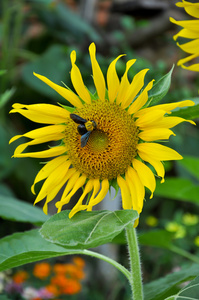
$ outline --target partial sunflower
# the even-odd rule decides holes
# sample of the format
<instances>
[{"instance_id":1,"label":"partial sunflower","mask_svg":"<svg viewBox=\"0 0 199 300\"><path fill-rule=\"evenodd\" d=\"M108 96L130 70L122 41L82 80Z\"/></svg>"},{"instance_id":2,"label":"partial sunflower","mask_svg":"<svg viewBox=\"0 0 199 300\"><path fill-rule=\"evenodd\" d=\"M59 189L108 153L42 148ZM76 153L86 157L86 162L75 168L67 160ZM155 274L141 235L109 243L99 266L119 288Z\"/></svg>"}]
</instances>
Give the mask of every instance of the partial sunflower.
<instances>
[{"instance_id":1,"label":"partial sunflower","mask_svg":"<svg viewBox=\"0 0 199 300\"><path fill-rule=\"evenodd\" d=\"M182 68L190 70L199 72L199 63L190 65L191 66L185 66L184 64L191 61L196 58L199 57L199 3L193 3L186 1L182 0L182 2L175 3L177 7L183 7L187 13L188 14L196 19L191 20L179 21L174 20L176 19L170 18L170 21L184 28L180 30L178 34L177 34L173 37L175 41L176 41L178 37L186 38L191 40L183 44L176 43L184 52L191 54L189 56L185 58L178 61L177 65L182 67Z\"/></svg>"},{"instance_id":2,"label":"partial sunflower","mask_svg":"<svg viewBox=\"0 0 199 300\"><path fill-rule=\"evenodd\" d=\"M36 198L35 204L45 198L45 203L43 209L46 214L48 210L47 205L66 183L64 190L60 200L56 204L59 213L64 205L67 204L79 188L84 188L81 196L71 211L69 217L82 210L91 211L94 205L102 201L107 193L112 182L116 180L121 190L123 209L134 209L140 214L142 210L146 186L151 192L151 199L156 185L154 173L145 162L151 164L163 181L165 172L162 161L182 159L182 156L175 151L154 141L168 140L171 135L176 135L169 129L186 120L179 117L169 117L170 111L178 107L191 106L195 103L189 100L175 103L165 104L143 108L148 99L148 91L153 87L153 79L143 88L145 75L148 69L143 70L136 74L130 83L128 79L129 68L134 64L135 60L128 61L123 77L119 80L116 70L116 63L122 55L118 56L109 66L107 72L107 91L104 77L96 58L96 48L93 42L89 48L93 74L93 78L96 89L95 95L91 94L85 86L79 69L76 64L76 52L72 50L71 57L72 68L71 73L71 80L77 95L65 87L61 87L43 76L34 74L41 80L50 86L74 106L74 109L47 104L36 104L30 105L14 104L11 113L19 113L32 121L50 125L13 137L10 142L14 141L21 137L25 137L32 140L18 146L14 153L14 157L54 158L44 165L37 175L31 189L35 194L35 183L44 180L42 187ZM43 151L24 153L23 151L29 146L57 140L62 141L59 145Z\"/></svg>"}]
</instances>

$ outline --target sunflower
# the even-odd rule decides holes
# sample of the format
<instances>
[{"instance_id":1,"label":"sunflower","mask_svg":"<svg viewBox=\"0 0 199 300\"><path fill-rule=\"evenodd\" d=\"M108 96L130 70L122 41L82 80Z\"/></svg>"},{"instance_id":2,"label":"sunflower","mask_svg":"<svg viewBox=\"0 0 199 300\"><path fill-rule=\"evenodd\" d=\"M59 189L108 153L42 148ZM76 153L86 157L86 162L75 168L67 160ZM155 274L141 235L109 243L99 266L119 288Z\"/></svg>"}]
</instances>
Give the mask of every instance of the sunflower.
<instances>
[{"instance_id":1,"label":"sunflower","mask_svg":"<svg viewBox=\"0 0 199 300\"><path fill-rule=\"evenodd\" d=\"M35 195L35 184L40 181L44 181L35 201L37 203L45 198L43 209L47 215L48 203L53 200L61 188L65 185L61 199L55 204L59 213L64 205L68 203L77 190L84 187L82 194L70 212L69 217L82 210L91 211L93 207L103 200L111 185L117 184L121 190L122 202L123 209L134 209L140 214L142 210L145 193L145 187L150 190L152 199L156 185L155 176L148 164L153 166L158 176L164 181L164 168L162 161L182 159L182 156L172 149L153 141L167 140L172 135L176 135L169 129L186 120L179 117L167 116L171 111L178 107L191 106L195 103L189 100L173 103L146 107L148 96L148 91L152 88L154 79L143 88L145 75L148 69L142 70L134 76L131 83L128 79L128 70L135 63L134 59L127 62L123 77L119 80L116 70L116 63L122 55L118 56L109 66L107 72L107 91L104 77L96 58L96 48L93 42L89 48L94 83L97 91L93 96L85 86L79 69L76 64L76 52L72 51L70 58L72 66L71 73L71 80L76 93L65 87L59 86L43 76L37 74L33 74L47 84L67 100L74 107L43 104L22 105L24 104L14 103L11 113L18 113L35 122L49 125L12 138L10 143L24 136L32 140L18 146L14 153L14 157L52 158L42 168L37 175L31 189ZM51 141L62 141L58 145L43 151L23 153L28 146L49 142ZM87 136L86 143L82 144L85 135Z\"/></svg>"},{"instance_id":2,"label":"sunflower","mask_svg":"<svg viewBox=\"0 0 199 300\"><path fill-rule=\"evenodd\" d=\"M191 66L185 66L184 64L198 57L199 55L199 3L193 3L186 1L182 0L182 2L179 2L175 4L179 7L183 7L188 14L196 19L192 20L178 21L170 17L170 21L184 28L179 31L179 33L174 36L174 40L177 40L178 37L186 38L190 40L191 41L185 42L187 43L181 44L177 43L178 46L185 52L190 54L189 56L183 59L180 59L177 64L178 65L185 69L186 69L199 72L199 63L190 65Z\"/></svg>"}]
</instances>

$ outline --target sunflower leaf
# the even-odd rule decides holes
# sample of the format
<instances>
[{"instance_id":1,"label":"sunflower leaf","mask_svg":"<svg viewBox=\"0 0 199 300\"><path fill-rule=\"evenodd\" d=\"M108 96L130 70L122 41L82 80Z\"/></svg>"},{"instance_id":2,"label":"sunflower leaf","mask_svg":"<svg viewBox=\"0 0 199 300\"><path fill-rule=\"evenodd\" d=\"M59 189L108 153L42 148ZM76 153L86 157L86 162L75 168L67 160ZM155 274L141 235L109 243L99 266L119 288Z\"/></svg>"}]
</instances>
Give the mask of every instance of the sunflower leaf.
<instances>
[{"instance_id":1,"label":"sunflower leaf","mask_svg":"<svg viewBox=\"0 0 199 300\"><path fill-rule=\"evenodd\" d=\"M49 217L45 215L41 209L23 201L22 201L10 196L0 195L0 215L3 219L7 219L20 222L26 222L34 224L43 224Z\"/></svg>"},{"instance_id":2,"label":"sunflower leaf","mask_svg":"<svg viewBox=\"0 0 199 300\"><path fill-rule=\"evenodd\" d=\"M198 157L188 156L183 156L183 160L178 161L177 164L183 167L183 172L185 168L186 170L187 171L193 176L197 179L199 180L199 159Z\"/></svg>"},{"instance_id":3,"label":"sunflower leaf","mask_svg":"<svg viewBox=\"0 0 199 300\"><path fill-rule=\"evenodd\" d=\"M173 71L174 65L169 72L157 81L149 92L148 95L148 100L146 104L146 106L156 105L167 93L170 87L171 81L171 76Z\"/></svg>"},{"instance_id":4,"label":"sunflower leaf","mask_svg":"<svg viewBox=\"0 0 199 300\"><path fill-rule=\"evenodd\" d=\"M181 290L177 295L172 296L166 299L169 300L175 300L186 299L193 300L197 299L197 298L199 294L199 276L198 276Z\"/></svg>"},{"instance_id":5,"label":"sunflower leaf","mask_svg":"<svg viewBox=\"0 0 199 300\"><path fill-rule=\"evenodd\" d=\"M147 300L160 300L165 299L170 300L177 299L175 300L186 299L198 299L197 297L193 298L190 297L194 295L191 289L190 288L190 294L187 293L189 293L189 289L186 288L190 286L190 287L194 288L194 281L195 281L196 286L196 290L193 290L194 293L197 289L198 294L195 294L198 296L199 292L198 281L198 277L187 286L182 290L178 294L179 297L175 296L177 298L173 298L173 294L172 289L183 282L185 282L191 279L192 279L198 275L198 264L194 264L190 265L187 265L183 267L180 271L174 272L164 277L149 283L144 286L144 293ZM188 296L191 298L184 298ZM183 293L184 290L184 295Z\"/></svg>"},{"instance_id":6,"label":"sunflower leaf","mask_svg":"<svg viewBox=\"0 0 199 300\"><path fill-rule=\"evenodd\" d=\"M33 262L53 257L61 256L62 255L74 254L78 251L73 251L73 249L66 249L66 248L49 242L42 238L37 228L33 230L28 231L21 233L16 233L8 236L0 240L0 271L23 265L27 263Z\"/></svg>"},{"instance_id":7,"label":"sunflower leaf","mask_svg":"<svg viewBox=\"0 0 199 300\"><path fill-rule=\"evenodd\" d=\"M155 192L156 196L159 196L167 198L172 199L183 201L191 202L199 205L199 197L198 199L199 191L199 186L192 183L189 179L181 178L174 178L170 177L162 184L161 185L158 181L157 184L156 190Z\"/></svg>"},{"instance_id":8,"label":"sunflower leaf","mask_svg":"<svg viewBox=\"0 0 199 300\"><path fill-rule=\"evenodd\" d=\"M51 217L48 221L44 223L40 231L41 235L48 241L69 247L73 247L73 249L79 248L80 249L86 249L104 244L112 241L114 237L118 235L128 224L134 222L138 217L138 212L131 210L122 210L113 212L109 211L81 212L77 213L73 218L69 219L68 215L70 211L64 211Z\"/></svg>"}]
</instances>

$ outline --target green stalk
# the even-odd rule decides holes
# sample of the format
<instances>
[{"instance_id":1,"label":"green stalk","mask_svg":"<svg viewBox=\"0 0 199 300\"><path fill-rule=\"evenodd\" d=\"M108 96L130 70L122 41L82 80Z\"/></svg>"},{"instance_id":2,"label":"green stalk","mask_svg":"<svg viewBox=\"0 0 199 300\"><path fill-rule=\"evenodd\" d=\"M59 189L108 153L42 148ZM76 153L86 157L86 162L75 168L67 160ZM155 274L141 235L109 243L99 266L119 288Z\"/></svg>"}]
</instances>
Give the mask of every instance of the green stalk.
<instances>
[{"instance_id":1,"label":"green stalk","mask_svg":"<svg viewBox=\"0 0 199 300\"><path fill-rule=\"evenodd\" d=\"M176 245L171 245L169 246L169 250L170 250L179 255L183 256L188 259L198 264L199 264L199 258L197 256L190 253L180 248L175 246Z\"/></svg>"},{"instance_id":2,"label":"green stalk","mask_svg":"<svg viewBox=\"0 0 199 300\"><path fill-rule=\"evenodd\" d=\"M141 266L139 252L139 248L137 238L136 231L131 222L126 228L126 234L128 247L130 262L131 274L130 283L133 297L131 298L134 300L143 300L143 290L142 285Z\"/></svg>"},{"instance_id":3,"label":"green stalk","mask_svg":"<svg viewBox=\"0 0 199 300\"><path fill-rule=\"evenodd\" d=\"M129 271L124 267L120 264L110 258L96 252L95 252L88 250L84 250L80 253L83 254L88 255L94 257L95 257L107 262L112 265L125 275L130 282L131 276L131 275Z\"/></svg>"}]
</instances>

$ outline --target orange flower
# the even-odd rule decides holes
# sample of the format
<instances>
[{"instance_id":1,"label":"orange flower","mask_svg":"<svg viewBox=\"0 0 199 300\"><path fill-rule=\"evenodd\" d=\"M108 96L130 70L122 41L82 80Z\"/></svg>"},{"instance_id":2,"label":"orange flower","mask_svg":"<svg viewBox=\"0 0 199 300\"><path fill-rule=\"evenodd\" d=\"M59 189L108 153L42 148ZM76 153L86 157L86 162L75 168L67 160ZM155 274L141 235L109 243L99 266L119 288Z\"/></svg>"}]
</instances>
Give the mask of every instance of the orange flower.
<instances>
[{"instance_id":1,"label":"orange flower","mask_svg":"<svg viewBox=\"0 0 199 300\"><path fill-rule=\"evenodd\" d=\"M66 271L66 276L70 278L79 279L83 279L85 276L84 272L76 266L72 264L67 264L65 265Z\"/></svg>"},{"instance_id":2,"label":"orange flower","mask_svg":"<svg viewBox=\"0 0 199 300\"><path fill-rule=\"evenodd\" d=\"M43 262L41 263L36 264L33 271L33 275L36 277L40 279L44 279L49 276L51 269L51 267L49 263Z\"/></svg>"},{"instance_id":3,"label":"orange flower","mask_svg":"<svg viewBox=\"0 0 199 300\"><path fill-rule=\"evenodd\" d=\"M73 261L77 267L78 266L79 268L83 268L85 266L85 262L84 259L80 258L82 257L75 256L74 258L73 256Z\"/></svg>"},{"instance_id":4,"label":"orange flower","mask_svg":"<svg viewBox=\"0 0 199 300\"><path fill-rule=\"evenodd\" d=\"M50 284L44 288L48 289L46 290L51 293L55 296L59 296L60 294L57 286L52 284Z\"/></svg>"},{"instance_id":5,"label":"orange flower","mask_svg":"<svg viewBox=\"0 0 199 300\"><path fill-rule=\"evenodd\" d=\"M80 292L81 288L81 284L79 283L80 282L74 279L67 279L67 283L63 289L62 288L62 293L65 294L71 295Z\"/></svg>"},{"instance_id":6,"label":"orange flower","mask_svg":"<svg viewBox=\"0 0 199 300\"><path fill-rule=\"evenodd\" d=\"M28 273L25 271L21 271L23 270L19 271L15 274L14 273L13 280L14 282L18 284L20 284L24 282L28 277Z\"/></svg>"},{"instance_id":7,"label":"orange flower","mask_svg":"<svg viewBox=\"0 0 199 300\"><path fill-rule=\"evenodd\" d=\"M53 269L56 274L65 274L66 272L65 264L58 263L56 264L55 264Z\"/></svg>"},{"instance_id":8,"label":"orange flower","mask_svg":"<svg viewBox=\"0 0 199 300\"><path fill-rule=\"evenodd\" d=\"M67 278L63 275L65 274L57 274L57 275L51 278L51 284L54 285L58 286L59 288L63 288L67 283Z\"/></svg>"},{"instance_id":9,"label":"orange flower","mask_svg":"<svg viewBox=\"0 0 199 300\"><path fill-rule=\"evenodd\" d=\"M70 295L78 293L81 289L81 285L79 281L77 279L73 278L68 278L63 274L58 274L52 278L51 279L51 283L50 287L51 289L54 285L54 288L57 288L57 292L56 296L64 294L66 294Z\"/></svg>"}]
</instances>

